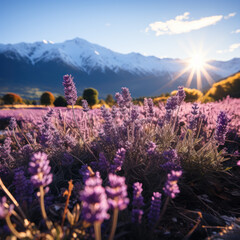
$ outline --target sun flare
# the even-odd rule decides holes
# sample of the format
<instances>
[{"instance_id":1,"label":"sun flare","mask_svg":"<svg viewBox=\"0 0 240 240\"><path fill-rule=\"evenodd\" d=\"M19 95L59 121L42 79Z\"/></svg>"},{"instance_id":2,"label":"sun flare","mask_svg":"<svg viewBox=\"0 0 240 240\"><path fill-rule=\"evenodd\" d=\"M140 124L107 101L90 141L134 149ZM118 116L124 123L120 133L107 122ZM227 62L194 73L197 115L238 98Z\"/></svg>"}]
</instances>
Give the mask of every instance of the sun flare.
<instances>
[{"instance_id":1,"label":"sun flare","mask_svg":"<svg viewBox=\"0 0 240 240\"><path fill-rule=\"evenodd\" d=\"M201 71L204 67L206 63L206 60L203 54L199 53L194 54L192 57L191 57L189 61L189 65L192 69L199 70Z\"/></svg>"}]
</instances>

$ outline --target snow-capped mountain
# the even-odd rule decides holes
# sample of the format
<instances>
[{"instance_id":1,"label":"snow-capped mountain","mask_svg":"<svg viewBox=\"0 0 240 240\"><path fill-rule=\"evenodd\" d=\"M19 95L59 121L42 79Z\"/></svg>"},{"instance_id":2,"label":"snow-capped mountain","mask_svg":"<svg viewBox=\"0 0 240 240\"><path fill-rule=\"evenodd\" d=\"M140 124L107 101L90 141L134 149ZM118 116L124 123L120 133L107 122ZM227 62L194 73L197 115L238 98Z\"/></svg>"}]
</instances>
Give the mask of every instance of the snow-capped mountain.
<instances>
[{"instance_id":1,"label":"snow-capped mountain","mask_svg":"<svg viewBox=\"0 0 240 240\"><path fill-rule=\"evenodd\" d=\"M0 82L2 87L1 92L14 91L14 87L20 92L29 91L32 95L35 89L37 93L46 90L62 93L61 87L62 75L70 72L75 78L78 87L82 90L87 87L93 87L97 88L102 96L119 91L121 86L125 86L130 87L133 96L148 95L156 95L162 92L171 91L180 84L185 84L187 77L187 73L183 75L164 89L161 88L172 80L180 72L187 66L186 60L174 59L162 59L152 56L144 56L138 53L121 54L79 38L59 43L55 43L45 40L41 42L29 43L7 44L0 44ZM211 61L208 63L215 68L208 69L210 74L215 80L228 76L240 70L240 59L238 58L226 62L218 61ZM196 87L194 84L190 87Z\"/></svg>"}]
</instances>

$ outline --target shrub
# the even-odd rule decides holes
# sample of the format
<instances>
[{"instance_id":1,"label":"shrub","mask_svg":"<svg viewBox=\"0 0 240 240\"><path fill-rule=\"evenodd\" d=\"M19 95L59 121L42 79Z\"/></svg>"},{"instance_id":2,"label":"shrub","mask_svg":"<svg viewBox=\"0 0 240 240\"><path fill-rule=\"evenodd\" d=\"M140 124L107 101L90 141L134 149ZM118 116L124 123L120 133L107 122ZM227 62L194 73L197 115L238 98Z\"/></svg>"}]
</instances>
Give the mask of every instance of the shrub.
<instances>
[{"instance_id":1,"label":"shrub","mask_svg":"<svg viewBox=\"0 0 240 240\"><path fill-rule=\"evenodd\" d=\"M40 102L42 105L53 105L55 98L51 92L45 91L47 92L45 92L41 95Z\"/></svg>"},{"instance_id":2,"label":"shrub","mask_svg":"<svg viewBox=\"0 0 240 240\"><path fill-rule=\"evenodd\" d=\"M23 102L21 97L18 95L14 93L9 93L3 96L3 100L5 104L14 104L21 103Z\"/></svg>"},{"instance_id":3,"label":"shrub","mask_svg":"<svg viewBox=\"0 0 240 240\"><path fill-rule=\"evenodd\" d=\"M184 90L186 94L185 102L194 102L200 99L201 97L202 99L203 94L200 90L187 88L184 88ZM171 95L175 95L177 92L178 91L173 91L172 90Z\"/></svg>"},{"instance_id":4,"label":"shrub","mask_svg":"<svg viewBox=\"0 0 240 240\"><path fill-rule=\"evenodd\" d=\"M215 101L224 98L229 95L231 97L240 98L240 72L239 72L219 82L213 84L213 85L204 96L203 98L203 102L207 102L210 100Z\"/></svg>"},{"instance_id":5,"label":"shrub","mask_svg":"<svg viewBox=\"0 0 240 240\"><path fill-rule=\"evenodd\" d=\"M59 107L66 107L67 106L67 102L65 98L63 96L59 96L55 99L54 104L54 106Z\"/></svg>"},{"instance_id":6,"label":"shrub","mask_svg":"<svg viewBox=\"0 0 240 240\"><path fill-rule=\"evenodd\" d=\"M98 104L98 91L96 89L92 88L88 88L84 90L83 95L83 99L87 100L87 101L89 105L90 106L94 106L92 105Z\"/></svg>"}]
</instances>

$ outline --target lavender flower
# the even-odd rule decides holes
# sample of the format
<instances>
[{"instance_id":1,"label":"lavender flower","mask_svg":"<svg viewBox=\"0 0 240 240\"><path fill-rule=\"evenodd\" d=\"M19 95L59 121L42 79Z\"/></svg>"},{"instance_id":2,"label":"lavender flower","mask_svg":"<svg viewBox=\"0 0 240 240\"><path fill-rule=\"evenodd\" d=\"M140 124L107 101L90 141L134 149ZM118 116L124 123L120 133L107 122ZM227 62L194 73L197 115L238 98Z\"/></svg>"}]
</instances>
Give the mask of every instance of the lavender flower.
<instances>
[{"instance_id":1,"label":"lavender flower","mask_svg":"<svg viewBox=\"0 0 240 240\"><path fill-rule=\"evenodd\" d=\"M77 91L75 85L73 81L73 77L70 75L64 75L63 78L63 83L65 96L68 104L70 105L74 105L76 103L77 97Z\"/></svg>"},{"instance_id":2,"label":"lavender flower","mask_svg":"<svg viewBox=\"0 0 240 240\"><path fill-rule=\"evenodd\" d=\"M33 187L31 183L30 180L29 180L25 177L24 172L22 169L17 169L15 172L13 184L15 187L15 196L18 201L22 203L22 202L27 201L28 203L32 203Z\"/></svg>"},{"instance_id":3,"label":"lavender flower","mask_svg":"<svg viewBox=\"0 0 240 240\"><path fill-rule=\"evenodd\" d=\"M118 149L115 156L113 162L114 160L114 164L110 166L111 169L112 174L113 172L120 171L122 167L123 163L125 159L126 150L123 148L119 148L121 149Z\"/></svg>"},{"instance_id":4,"label":"lavender flower","mask_svg":"<svg viewBox=\"0 0 240 240\"><path fill-rule=\"evenodd\" d=\"M183 86L179 86L178 89L178 91L176 95L178 99L178 104L180 107L180 105L184 100L186 96L186 94L183 88Z\"/></svg>"},{"instance_id":5,"label":"lavender flower","mask_svg":"<svg viewBox=\"0 0 240 240\"><path fill-rule=\"evenodd\" d=\"M124 102L125 106L129 108L131 104L132 98L128 88L124 87L120 88L122 89L122 95Z\"/></svg>"},{"instance_id":6,"label":"lavender flower","mask_svg":"<svg viewBox=\"0 0 240 240\"><path fill-rule=\"evenodd\" d=\"M4 141L3 147L2 145L0 148L0 157L4 160L8 160L11 152L11 145L12 141L10 137L7 137Z\"/></svg>"},{"instance_id":7,"label":"lavender flower","mask_svg":"<svg viewBox=\"0 0 240 240\"><path fill-rule=\"evenodd\" d=\"M79 172L82 177L84 184L86 181L90 176L90 172L87 165L82 165L81 170L80 168Z\"/></svg>"},{"instance_id":8,"label":"lavender flower","mask_svg":"<svg viewBox=\"0 0 240 240\"><path fill-rule=\"evenodd\" d=\"M120 210L122 210L126 208L129 202L129 200L127 197L127 187L125 183L125 177L121 177L110 173L108 176L109 182L109 186L105 187L106 191L110 208L113 209L117 208Z\"/></svg>"},{"instance_id":9,"label":"lavender flower","mask_svg":"<svg viewBox=\"0 0 240 240\"><path fill-rule=\"evenodd\" d=\"M88 112L89 111L88 102L84 99L83 98L82 103L83 111L86 112Z\"/></svg>"},{"instance_id":10,"label":"lavender flower","mask_svg":"<svg viewBox=\"0 0 240 240\"><path fill-rule=\"evenodd\" d=\"M132 105L131 104L132 98L128 88L124 87L122 87L122 94L118 93L115 94L115 97L120 108L124 107L124 106L128 108Z\"/></svg>"},{"instance_id":11,"label":"lavender flower","mask_svg":"<svg viewBox=\"0 0 240 240\"><path fill-rule=\"evenodd\" d=\"M165 150L162 154L162 156L165 161L165 163L161 165L162 168L166 170L180 170L181 168L181 167L178 155L176 150L175 149L171 149L169 150Z\"/></svg>"},{"instance_id":12,"label":"lavender flower","mask_svg":"<svg viewBox=\"0 0 240 240\"><path fill-rule=\"evenodd\" d=\"M173 96L169 98L168 97L167 102L165 106L165 109L168 110L172 110L172 111L176 109L178 105L178 98L177 96Z\"/></svg>"},{"instance_id":13,"label":"lavender flower","mask_svg":"<svg viewBox=\"0 0 240 240\"><path fill-rule=\"evenodd\" d=\"M140 224L142 220L143 212L144 214L143 210L139 209L132 209L131 215L131 219L132 223L136 223Z\"/></svg>"},{"instance_id":14,"label":"lavender flower","mask_svg":"<svg viewBox=\"0 0 240 240\"><path fill-rule=\"evenodd\" d=\"M50 184L52 181L53 175L49 172L51 171L51 167L49 165L49 161L47 158L47 154L41 152L37 152L39 153L35 153L31 158L31 162L29 164L29 171L32 176L31 179L32 184L33 182L34 187L46 186Z\"/></svg>"},{"instance_id":15,"label":"lavender flower","mask_svg":"<svg viewBox=\"0 0 240 240\"><path fill-rule=\"evenodd\" d=\"M191 113L194 115L200 114L199 113L199 107L197 103L193 103L192 108L192 109Z\"/></svg>"},{"instance_id":16,"label":"lavender flower","mask_svg":"<svg viewBox=\"0 0 240 240\"><path fill-rule=\"evenodd\" d=\"M157 146L154 142L150 141L148 145L147 153L150 155L152 155L156 153L156 148Z\"/></svg>"},{"instance_id":17,"label":"lavender flower","mask_svg":"<svg viewBox=\"0 0 240 240\"><path fill-rule=\"evenodd\" d=\"M82 202L82 213L84 220L85 220L90 223L95 223L93 222L98 221L102 222L105 219L109 219L109 214L108 216L107 212L109 208L107 200L107 196L105 192L105 189L101 186L102 182L99 177L94 176L96 177L90 177L90 178L86 180L84 189L80 194L80 199Z\"/></svg>"},{"instance_id":18,"label":"lavender flower","mask_svg":"<svg viewBox=\"0 0 240 240\"><path fill-rule=\"evenodd\" d=\"M228 126L229 118L228 118L226 113L223 111L221 111L217 118L217 123L215 135L215 139L217 140L220 145L224 145L226 136L228 130Z\"/></svg>"},{"instance_id":19,"label":"lavender flower","mask_svg":"<svg viewBox=\"0 0 240 240\"><path fill-rule=\"evenodd\" d=\"M148 214L148 222L150 227L152 227L156 224L160 214L161 202L161 197L162 197L161 193L157 192L154 192L152 198L151 203L150 210Z\"/></svg>"},{"instance_id":20,"label":"lavender flower","mask_svg":"<svg viewBox=\"0 0 240 240\"><path fill-rule=\"evenodd\" d=\"M7 200L5 196L1 198L0 205L0 219L4 219L9 213L10 215L12 211L14 207L14 205L12 204L8 205L7 202Z\"/></svg>"},{"instance_id":21,"label":"lavender flower","mask_svg":"<svg viewBox=\"0 0 240 240\"><path fill-rule=\"evenodd\" d=\"M108 137L112 134L112 131L114 127L113 124L112 116L109 110L109 109L106 108L104 104L101 108L102 116L105 122L104 123L103 127L105 135Z\"/></svg>"},{"instance_id":22,"label":"lavender flower","mask_svg":"<svg viewBox=\"0 0 240 240\"><path fill-rule=\"evenodd\" d=\"M154 107L153 100L150 98L148 98L148 113L149 117L152 117L150 118L154 117Z\"/></svg>"},{"instance_id":23,"label":"lavender flower","mask_svg":"<svg viewBox=\"0 0 240 240\"><path fill-rule=\"evenodd\" d=\"M17 123L15 118L13 117L12 116L9 122L9 129L12 130L16 128L17 127Z\"/></svg>"},{"instance_id":24,"label":"lavender flower","mask_svg":"<svg viewBox=\"0 0 240 240\"><path fill-rule=\"evenodd\" d=\"M181 169L180 171L176 171L172 170L167 176L168 177L166 183L165 182L165 187L163 189L166 195L172 198L175 198L178 193L180 193L179 187L178 187L177 183L182 174L182 173Z\"/></svg>"},{"instance_id":25,"label":"lavender flower","mask_svg":"<svg viewBox=\"0 0 240 240\"><path fill-rule=\"evenodd\" d=\"M142 188L142 183L137 182L133 184L133 199L132 204L133 208L132 215L132 222L135 223L141 223L142 215L143 215L143 211L140 209L144 206L142 194L143 189Z\"/></svg>"},{"instance_id":26,"label":"lavender flower","mask_svg":"<svg viewBox=\"0 0 240 240\"><path fill-rule=\"evenodd\" d=\"M100 152L99 155L99 159L98 166L100 171L103 172L108 171L110 166L110 165L105 156L104 153Z\"/></svg>"}]
</instances>

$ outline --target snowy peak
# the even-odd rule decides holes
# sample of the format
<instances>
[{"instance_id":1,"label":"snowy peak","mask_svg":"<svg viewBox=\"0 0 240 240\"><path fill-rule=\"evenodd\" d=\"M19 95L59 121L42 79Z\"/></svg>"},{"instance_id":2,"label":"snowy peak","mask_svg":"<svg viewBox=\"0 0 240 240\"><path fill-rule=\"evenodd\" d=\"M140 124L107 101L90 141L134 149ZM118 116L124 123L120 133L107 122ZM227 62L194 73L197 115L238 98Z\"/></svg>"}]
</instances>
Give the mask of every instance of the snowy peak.
<instances>
[{"instance_id":1,"label":"snowy peak","mask_svg":"<svg viewBox=\"0 0 240 240\"><path fill-rule=\"evenodd\" d=\"M76 38L71 40L68 40L62 43L56 43L46 40L39 42L31 43L5 44L0 44L0 53L3 53L10 58L26 59L33 65L41 61L46 62L55 60L59 60L70 66L85 72L89 73L92 71L100 69L103 72L108 69L117 73L122 70L138 75L147 74L151 74L156 76L161 75L166 73L171 74L181 71L186 65L185 61L177 59L162 59L151 56L147 57L137 53L122 54L110 50L104 47L89 42L80 38ZM236 58L227 62L215 61L211 61L211 64L217 68L221 69L223 77L240 70L240 59Z\"/></svg>"}]
</instances>

